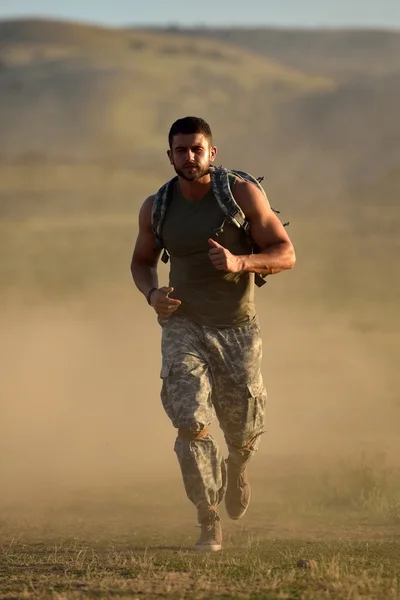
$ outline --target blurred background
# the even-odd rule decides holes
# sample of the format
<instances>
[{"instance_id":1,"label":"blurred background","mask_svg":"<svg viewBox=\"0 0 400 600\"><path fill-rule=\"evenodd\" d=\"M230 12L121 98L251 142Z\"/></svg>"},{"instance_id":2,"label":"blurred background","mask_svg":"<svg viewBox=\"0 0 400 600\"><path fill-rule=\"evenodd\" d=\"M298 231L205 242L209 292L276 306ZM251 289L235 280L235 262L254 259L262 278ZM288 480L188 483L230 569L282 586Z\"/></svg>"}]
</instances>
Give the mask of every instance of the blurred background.
<instances>
[{"instance_id":1,"label":"blurred background","mask_svg":"<svg viewBox=\"0 0 400 600\"><path fill-rule=\"evenodd\" d=\"M297 251L296 269L272 278L256 297L264 338L264 376L269 394L268 430L253 469L266 473L276 456L306 460L378 454L395 463L400 455L399 336L400 117L400 4L393 2L314 0L248 1L243 5L205 0L200 4L106 0L84 4L73 0L59 10L50 0L0 1L0 479L4 493L85 485L107 481L133 481L180 475L172 448L175 434L159 403L160 331L153 314L131 281L129 266L137 228L137 214L142 201L173 175L166 156L168 129L175 119L188 115L202 116L210 123L219 152L218 163L262 176L271 204L280 210ZM167 269L160 267L160 284L167 283Z\"/></svg>"}]
</instances>

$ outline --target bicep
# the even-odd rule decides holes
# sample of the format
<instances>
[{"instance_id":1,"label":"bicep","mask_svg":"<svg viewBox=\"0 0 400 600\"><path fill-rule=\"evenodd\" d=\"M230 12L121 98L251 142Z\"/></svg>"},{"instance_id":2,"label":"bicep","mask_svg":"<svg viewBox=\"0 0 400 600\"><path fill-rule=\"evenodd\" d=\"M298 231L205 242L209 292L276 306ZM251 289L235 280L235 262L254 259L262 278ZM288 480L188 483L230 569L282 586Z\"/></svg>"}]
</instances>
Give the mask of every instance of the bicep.
<instances>
[{"instance_id":1,"label":"bicep","mask_svg":"<svg viewBox=\"0 0 400 600\"><path fill-rule=\"evenodd\" d=\"M152 206L153 196L147 198L140 209L138 223L139 229L134 248L132 262L137 262L155 266L157 263L161 253L161 250L156 249L156 240L152 229L151 220Z\"/></svg>"},{"instance_id":2,"label":"bicep","mask_svg":"<svg viewBox=\"0 0 400 600\"><path fill-rule=\"evenodd\" d=\"M262 191L253 184L248 182L237 181L234 190L234 195L235 199L241 208L249 224L250 232L252 238L259 248L263 250L276 245L286 243L291 243L289 238L283 225L270 207L269 203L266 199Z\"/></svg>"},{"instance_id":3,"label":"bicep","mask_svg":"<svg viewBox=\"0 0 400 600\"><path fill-rule=\"evenodd\" d=\"M246 216L249 223L251 237L260 249L266 249L272 246L284 243L290 243L289 237L282 223L272 210L266 203L264 198L260 199L264 204L258 203L250 210Z\"/></svg>"}]
</instances>

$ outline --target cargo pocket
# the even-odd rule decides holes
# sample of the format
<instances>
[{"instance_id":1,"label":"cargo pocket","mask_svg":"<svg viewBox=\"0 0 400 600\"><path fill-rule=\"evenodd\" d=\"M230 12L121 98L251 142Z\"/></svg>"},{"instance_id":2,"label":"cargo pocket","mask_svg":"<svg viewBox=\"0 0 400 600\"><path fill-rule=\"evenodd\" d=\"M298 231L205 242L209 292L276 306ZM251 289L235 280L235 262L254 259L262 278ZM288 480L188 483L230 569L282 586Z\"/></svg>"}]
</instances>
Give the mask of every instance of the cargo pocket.
<instances>
[{"instance_id":1,"label":"cargo pocket","mask_svg":"<svg viewBox=\"0 0 400 600\"><path fill-rule=\"evenodd\" d=\"M162 364L161 368L160 377L162 379L169 377L172 365L169 362L165 361Z\"/></svg>"},{"instance_id":2,"label":"cargo pocket","mask_svg":"<svg viewBox=\"0 0 400 600\"><path fill-rule=\"evenodd\" d=\"M161 368L160 377L162 380L161 396L161 400L164 410L173 423L175 415L173 408L173 396L171 393L170 379L172 374L172 364L167 361L163 361Z\"/></svg>"},{"instance_id":3,"label":"cargo pocket","mask_svg":"<svg viewBox=\"0 0 400 600\"><path fill-rule=\"evenodd\" d=\"M234 447L238 449L246 447L249 442L261 434L264 430L264 425L265 403L266 395L261 374L257 374L255 378L243 382L241 386L236 386L235 389L225 395L221 395L223 402L218 402L218 408L217 415L222 429L231 452Z\"/></svg>"},{"instance_id":4,"label":"cargo pocket","mask_svg":"<svg viewBox=\"0 0 400 600\"><path fill-rule=\"evenodd\" d=\"M252 398L256 398L261 395L263 394L264 390L263 380L261 375L259 375L251 382L247 384L247 387L250 394Z\"/></svg>"},{"instance_id":5,"label":"cargo pocket","mask_svg":"<svg viewBox=\"0 0 400 600\"><path fill-rule=\"evenodd\" d=\"M264 431L265 412L267 396L263 381L262 375L260 373L254 380L247 385L248 391L251 397L251 401L253 409L252 422L252 432L251 436L257 436Z\"/></svg>"}]
</instances>

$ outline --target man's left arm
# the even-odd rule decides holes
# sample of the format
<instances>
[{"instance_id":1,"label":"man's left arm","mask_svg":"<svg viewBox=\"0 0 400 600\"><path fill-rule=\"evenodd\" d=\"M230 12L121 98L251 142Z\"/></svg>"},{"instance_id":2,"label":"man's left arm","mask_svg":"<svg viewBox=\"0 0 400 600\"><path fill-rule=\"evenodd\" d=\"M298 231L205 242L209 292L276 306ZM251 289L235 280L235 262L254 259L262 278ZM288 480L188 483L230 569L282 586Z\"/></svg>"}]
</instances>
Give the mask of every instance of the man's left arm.
<instances>
[{"instance_id":1,"label":"man's left arm","mask_svg":"<svg viewBox=\"0 0 400 600\"><path fill-rule=\"evenodd\" d=\"M252 183L239 180L235 184L233 193L236 201L242 210L249 224L251 238L260 249L260 253L240 256L233 255L226 249L213 240L209 240L211 248L209 255L212 262L217 269L233 272L247 271L267 275L275 274L285 270L293 268L296 259L293 245L284 227L267 203L263 193Z\"/></svg>"}]
</instances>

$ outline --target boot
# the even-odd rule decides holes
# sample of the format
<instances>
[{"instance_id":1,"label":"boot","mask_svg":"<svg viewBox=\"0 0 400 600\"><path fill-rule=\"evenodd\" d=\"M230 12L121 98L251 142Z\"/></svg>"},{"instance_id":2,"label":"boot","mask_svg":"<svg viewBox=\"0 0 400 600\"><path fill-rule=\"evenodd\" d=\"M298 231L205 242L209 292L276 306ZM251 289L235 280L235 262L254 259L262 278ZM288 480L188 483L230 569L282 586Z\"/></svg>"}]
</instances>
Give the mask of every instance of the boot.
<instances>
[{"instance_id":1,"label":"boot","mask_svg":"<svg viewBox=\"0 0 400 600\"><path fill-rule=\"evenodd\" d=\"M211 510L200 520L201 534L199 539L195 545L195 551L217 551L221 550L222 544L222 530L220 518L218 514L215 510Z\"/></svg>"}]
</instances>

